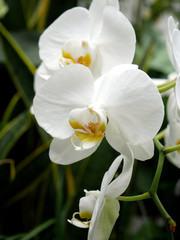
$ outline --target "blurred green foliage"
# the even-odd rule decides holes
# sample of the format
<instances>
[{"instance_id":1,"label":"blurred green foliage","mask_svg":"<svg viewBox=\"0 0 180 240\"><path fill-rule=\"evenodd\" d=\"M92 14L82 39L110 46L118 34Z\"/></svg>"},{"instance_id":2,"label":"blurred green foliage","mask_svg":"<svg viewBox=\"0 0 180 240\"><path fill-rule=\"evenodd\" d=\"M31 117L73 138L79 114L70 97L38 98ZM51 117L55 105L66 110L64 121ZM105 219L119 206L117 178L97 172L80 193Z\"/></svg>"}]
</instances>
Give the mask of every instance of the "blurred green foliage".
<instances>
[{"instance_id":1,"label":"blurred green foliage","mask_svg":"<svg viewBox=\"0 0 180 240\"><path fill-rule=\"evenodd\" d=\"M77 211L79 198L84 195L83 189L94 190L99 189L103 175L118 154L104 140L99 149L89 158L70 166L61 166L53 164L49 159L48 150L51 139L37 124L30 110L34 95L33 82L35 70L40 62L38 54L38 39L43 30L64 11L78 5L77 0L8 0L0 3L0 63L1 85L0 92L1 98L0 105L1 109L0 132L0 239L10 240L21 239L25 240L32 239L38 240L85 239L87 235L87 230L76 228L67 223L67 219L71 217L73 212ZM166 77L173 70L167 56L164 38L160 32L154 27L157 21L165 11L173 12L178 18L180 14L175 7L176 1L166 0L162 1L156 0L149 4L142 0L137 2L137 10L144 6L150 15L140 14L134 24L137 35L137 48L134 63L138 64L140 68L149 73L151 77ZM158 239L167 239L164 222L151 200L146 200L142 202L122 202L120 217L114 228L111 239L153 240ZM179 178L179 171L166 160L159 189L159 195L163 203L176 222L180 224L179 204L180 196L174 194L175 185ZM130 195L143 193L149 189L154 175L157 163L157 152L152 160L145 162L139 162L135 164L133 179L125 194ZM177 228L174 239L179 239L180 232ZM84 0L85 5L88 6L90 2ZM163 126L167 126L165 121Z\"/></svg>"}]
</instances>

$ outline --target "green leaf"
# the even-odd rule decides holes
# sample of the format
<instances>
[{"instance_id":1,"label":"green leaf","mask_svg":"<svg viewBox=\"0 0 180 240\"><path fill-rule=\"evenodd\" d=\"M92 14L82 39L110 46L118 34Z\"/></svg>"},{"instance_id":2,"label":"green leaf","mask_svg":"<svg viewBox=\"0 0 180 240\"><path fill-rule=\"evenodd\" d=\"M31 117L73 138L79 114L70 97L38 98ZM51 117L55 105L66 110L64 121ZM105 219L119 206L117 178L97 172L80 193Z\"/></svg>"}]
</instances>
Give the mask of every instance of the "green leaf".
<instances>
[{"instance_id":1,"label":"green leaf","mask_svg":"<svg viewBox=\"0 0 180 240\"><path fill-rule=\"evenodd\" d=\"M19 115L14 119L7 124L0 132L0 158L5 158L9 152L18 140L28 128L30 123L30 120L27 110Z\"/></svg>"},{"instance_id":2,"label":"green leaf","mask_svg":"<svg viewBox=\"0 0 180 240\"><path fill-rule=\"evenodd\" d=\"M8 236L0 235L0 239L3 240L15 240L22 239L23 235L24 236L26 235L24 233L20 233L12 236Z\"/></svg>"},{"instance_id":3,"label":"green leaf","mask_svg":"<svg viewBox=\"0 0 180 240\"><path fill-rule=\"evenodd\" d=\"M49 219L49 220L45 222L39 226L34 229L30 232L24 237L20 240L29 240L36 236L38 234L46 229L55 223L55 219Z\"/></svg>"},{"instance_id":4,"label":"green leaf","mask_svg":"<svg viewBox=\"0 0 180 240\"><path fill-rule=\"evenodd\" d=\"M37 235L41 232L45 230L49 227L55 223L55 219L50 219L48 220L42 224L35 228L30 232L28 234L24 233L20 233L12 236L8 236L0 235L0 239L5 240L19 240L17 239L25 240L29 240L36 236Z\"/></svg>"},{"instance_id":5,"label":"green leaf","mask_svg":"<svg viewBox=\"0 0 180 240\"><path fill-rule=\"evenodd\" d=\"M24 52L17 43L11 35L1 23L0 25L0 34L4 52L7 69L8 69L9 73L12 78L17 89L25 104L28 108L31 106L33 97L34 97L33 82L33 76L35 72L36 68L35 67Z\"/></svg>"},{"instance_id":6,"label":"green leaf","mask_svg":"<svg viewBox=\"0 0 180 240\"><path fill-rule=\"evenodd\" d=\"M39 52L38 43L41 32L37 31L16 31L11 33L16 42L17 42L24 52L26 54L33 64L37 65L36 66L40 64Z\"/></svg>"},{"instance_id":7,"label":"green leaf","mask_svg":"<svg viewBox=\"0 0 180 240\"><path fill-rule=\"evenodd\" d=\"M12 98L9 103L4 113L2 118L2 122L5 123L9 121L13 112L16 107L16 106L19 101L20 97L18 93L16 93Z\"/></svg>"}]
</instances>

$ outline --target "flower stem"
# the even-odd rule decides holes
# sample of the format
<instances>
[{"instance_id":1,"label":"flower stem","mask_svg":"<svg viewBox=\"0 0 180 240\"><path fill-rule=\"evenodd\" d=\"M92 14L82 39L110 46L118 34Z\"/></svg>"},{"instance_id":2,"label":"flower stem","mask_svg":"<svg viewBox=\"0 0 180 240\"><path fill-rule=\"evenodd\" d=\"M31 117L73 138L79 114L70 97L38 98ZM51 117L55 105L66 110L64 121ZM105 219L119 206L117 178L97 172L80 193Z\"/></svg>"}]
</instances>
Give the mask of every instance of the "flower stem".
<instances>
[{"instance_id":1,"label":"flower stem","mask_svg":"<svg viewBox=\"0 0 180 240\"><path fill-rule=\"evenodd\" d=\"M161 175L164 162L164 154L162 151L159 153L159 157L158 164L154 178L150 189L151 194L156 193L158 188L159 182Z\"/></svg>"},{"instance_id":2,"label":"flower stem","mask_svg":"<svg viewBox=\"0 0 180 240\"><path fill-rule=\"evenodd\" d=\"M173 233L175 230L176 224L175 222L170 216L167 212L163 205L162 204L157 194L155 193L151 195L153 200L162 216L164 219L169 229L168 228L169 238L170 240L174 239L173 237Z\"/></svg>"},{"instance_id":3,"label":"flower stem","mask_svg":"<svg viewBox=\"0 0 180 240\"><path fill-rule=\"evenodd\" d=\"M175 80L169 81L166 83L162 84L158 86L158 89L160 93L164 92L172 88L176 85L176 79L178 78L173 79Z\"/></svg>"},{"instance_id":4,"label":"flower stem","mask_svg":"<svg viewBox=\"0 0 180 240\"><path fill-rule=\"evenodd\" d=\"M131 196L121 196L117 197L117 200L124 201L137 201L146 199L151 198L151 194L149 192L145 192L145 193L139 195Z\"/></svg>"},{"instance_id":5,"label":"flower stem","mask_svg":"<svg viewBox=\"0 0 180 240\"><path fill-rule=\"evenodd\" d=\"M165 129L163 130L156 135L156 139L159 140L160 140L164 137L165 133Z\"/></svg>"},{"instance_id":6,"label":"flower stem","mask_svg":"<svg viewBox=\"0 0 180 240\"><path fill-rule=\"evenodd\" d=\"M163 206L160 200L159 199L159 198L156 193L154 194L152 194L152 198L156 205L163 218L167 221L171 219L171 218Z\"/></svg>"},{"instance_id":7,"label":"flower stem","mask_svg":"<svg viewBox=\"0 0 180 240\"><path fill-rule=\"evenodd\" d=\"M156 136L153 140L155 145L159 152L159 156L158 163L154 178L151 186L149 190L149 191L139 195L131 196L121 196L117 197L117 200L124 201L137 201L152 198L160 213L164 219L168 227L168 234L169 240L174 240L173 233L175 230L176 224L175 222L170 216L162 204L157 194L157 191L163 167L165 154L172 151L176 151L177 149L177 146L170 147L166 148L161 144L157 137ZM178 145L179 148L178 149L180 149L180 145ZM162 134L164 133L159 133Z\"/></svg>"},{"instance_id":8,"label":"flower stem","mask_svg":"<svg viewBox=\"0 0 180 240\"><path fill-rule=\"evenodd\" d=\"M159 152L163 150L164 148L164 147L156 137L153 139L155 145Z\"/></svg>"},{"instance_id":9,"label":"flower stem","mask_svg":"<svg viewBox=\"0 0 180 240\"><path fill-rule=\"evenodd\" d=\"M164 219L167 224L168 228L169 227L168 231L169 239L171 240L175 239L173 237L173 233L171 233L175 231L176 224L174 221L167 212L166 210L159 199L157 193L159 182L161 175L164 162L165 153L164 149L165 149L163 145L161 144L157 138L154 138L154 143L157 148L159 151L159 158L157 167L155 175L151 186L149 192L160 213Z\"/></svg>"},{"instance_id":10,"label":"flower stem","mask_svg":"<svg viewBox=\"0 0 180 240\"><path fill-rule=\"evenodd\" d=\"M180 144L179 143L178 145L167 147L163 149L163 153L166 154L176 151L180 150Z\"/></svg>"},{"instance_id":11,"label":"flower stem","mask_svg":"<svg viewBox=\"0 0 180 240\"><path fill-rule=\"evenodd\" d=\"M158 163L155 175L151 186L150 189L151 194L156 193L158 188L159 182L161 175L164 162L164 154L162 150L164 149L164 147L157 138L154 138L153 140L155 145L159 152L159 156Z\"/></svg>"}]
</instances>

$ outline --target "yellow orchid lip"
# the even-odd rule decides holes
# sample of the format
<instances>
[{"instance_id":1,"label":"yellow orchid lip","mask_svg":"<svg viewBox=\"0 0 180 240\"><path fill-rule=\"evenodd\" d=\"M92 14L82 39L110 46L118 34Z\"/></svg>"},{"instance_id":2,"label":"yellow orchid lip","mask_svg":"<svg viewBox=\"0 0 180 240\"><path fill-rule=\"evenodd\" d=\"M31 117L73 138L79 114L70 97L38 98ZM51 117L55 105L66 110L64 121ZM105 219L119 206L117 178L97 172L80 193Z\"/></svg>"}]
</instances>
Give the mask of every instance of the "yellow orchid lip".
<instances>
[{"instance_id":1,"label":"yellow orchid lip","mask_svg":"<svg viewBox=\"0 0 180 240\"><path fill-rule=\"evenodd\" d=\"M76 130L75 132L77 136L77 138L73 138L71 139L72 143L76 149L77 146L74 144L73 140L81 140L80 147L81 148L85 142L87 143L91 143L94 145L95 145L104 138L104 133L106 129L106 127L104 123L97 123L89 122L88 125L86 125L84 126L77 122L68 121L73 129L79 129L83 131Z\"/></svg>"},{"instance_id":2,"label":"yellow orchid lip","mask_svg":"<svg viewBox=\"0 0 180 240\"><path fill-rule=\"evenodd\" d=\"M84 225L88 227L90 226L90 222L92 222L90 220L92 216L92 215L93 214L89 213L87 218L83 216L84 217L81 217L81 213L77 212L75 212L72 217L72 220L75 221L79 222ZM87 219L87 221L82 221L76 217L77 215L82 219Z\"/></svg>"},{"instance_id":3,"label":"yellow orchid lip","mask_svg":"<svg viewBox=\"0 0 180 240\"><path fill-rule=\"evenodd\" d=\"M106 128L106 124L102 121L101 120L98 114L94 111L90 109L91 114L92 114L96 116L98 120L96 122L90 121L86 124L83 124L77 121L68 120L71 126L75 131L77 138L75 137L72 138L71 141L76 150L80 150L92 147L94 146L103 139L105 135L104 135ZM80 140L80 144L78 147L74 142L74 140Z\"/></svg>"},{"instance_id":4,"label":"yellow orchid lip","mask_svg":"<svg viewBox=\"0 0 180 240\"><path fill-rule=\"evenodd\" d=\"M90 54L87 52L84 56L80 56L76 59L73 58L69 52L66 52L63 48L62 50L62 54L63 58L67 59L65 60L65 64L68 65L71 63L76 64L81 64L87 67L89 67L90 66L92 61L91 58Z\"/></svg>"}]
</instances>

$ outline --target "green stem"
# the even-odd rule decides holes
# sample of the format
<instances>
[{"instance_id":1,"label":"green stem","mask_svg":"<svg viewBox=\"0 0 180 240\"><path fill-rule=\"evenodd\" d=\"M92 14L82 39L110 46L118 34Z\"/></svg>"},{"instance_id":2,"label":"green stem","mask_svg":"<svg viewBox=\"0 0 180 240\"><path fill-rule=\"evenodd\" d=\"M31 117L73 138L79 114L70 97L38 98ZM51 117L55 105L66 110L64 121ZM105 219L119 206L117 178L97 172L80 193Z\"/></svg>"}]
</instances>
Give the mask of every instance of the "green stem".
<instances>
[{"instance_id":1,"label":"green stem","mask_svg":"<svg viewBox=\"0 0 180 240\"><path fill-rule=\"evenodd\" d=\"M117 200L124 201L137 201L146 199L151 198L151 194L149 192L145 192L145 193L139 195L131 196L121 196L117 197Z\"/></svg>"},{"instance_id":2,"label":"green stem","mask_svg":"<svg viewBox=\"0 0 180 240\"><path fill-rule=\"evenodd\" d=\"M180 144L177 145L168 147L167 147L163 149L163 153L166 154L176 151L179 151L180 149Z\"/></svg>"},{"instance_id":3,"label":"green stem","mask_svg":"<svg viewBox=\"0 0 180 240\"><path fill-rule=\"evenodd\" d=\"M158 88L159 92L161 93L166 91L174 87L175 87L176 83L176 79L175 79L171 81L166 83L165 85L164 83L164 86L159 85Z\"/></svg>"},{"instance_id":4,"label":"green stem","mask_svg":"<svg viewBox=\"0 0 180 240\"><path fill-rule=\"evenodd\" d=\"M158 209L162 216L165 220L166 221L168 222L171 218L163 206L160 200L159 199L159 198L156 193L154 194L152 194L152 198L156 205Z\"/></svg>"},{"instance_id":5,"label":"green stem","mask_svg":"<svg viewBox=\"0 0 180 240\"><path fill-rule=\"evenodd\" d=\"M157 140L161 140L164 136L165 134L165 130L163 130L157 134L156 137Z\"/></svg>"},{"instance_id":6,"label":"green stem","mask_svg":"<svg viewBox=\"0 0 180 240\"><path fill-rule=\"evenodd\" d=\"M150 189L149 192L160 213L166 222L168 227L169 227L168 231L169 239L171 240L175 239L173 237L173 233L171 232L175 231L176 224L167 212L166 210L159 199L157 193L159 182L161 175L164 162L165 151L163 150L165 149L163 145L161 144L157 138L154 138L154 143L157 148L159 151L159 158L157 167L155 175Z\"/></svg>"},{"instance_id":7,"label":"green stem","mask_svg":"<svg viewBox=\"0 0 180 240\"><path fill-rule=\"evenodd\" d=\"M173 233L175 230L176 224L175 222L170 216L167 212L163 205L162 204L157 194L155 193L151 195L153 200L157 207L160 213L164 219L168 227L169 227L168 232L170 232L169 235L170 239L174 239L173 237Z\"/></svg>"},{"instance_id":8,"label":"green stem","mask_svg":"<svg viewBox=\"0 0 180 240\"><path fill-rule=\"evenodd\" d=\"M158 188L159 182L161 175L164 162L164 155L162 151L159 153L159 157L158 164L154 178L150 189L151 194L156 193Z\"/></svg>"},{"instance_id":9,"label":"green stem","mask_svg":"<svg viewBox=\"0 0 180 240\"><path fill-rule=\"evenodd\" d=\"M161 175L164 162L164 155L163 151L162 151L164 147L159 141L157 138L154 138L153 140L155 145L159 152L159 156L158 163L156 171L152 184L150 188L150 193L152 194L157 192L157 187L158 189L159 182Z\"/></svg>"},{"instance_id":10,"label":"green stem","mask_svg":"<svg viewBox=\"0 0 180 240\"><path fill-rule=\"evenodd\" d=\"M163 83L158 85L158 87L157 85L158 89L166 86L177 80L177 77L175 77L175 78L171 80L167 80L167 81Z\"/></svg>"},{"instance_id":11,"label":"green stem","mask_svg":"<svg viewBox=\"0 0 180 240\"><path fill-rule=\"evenodd\" d=\"M164 148L164 147L156 137L153 139L155 145L159 152L163 150Z\"/></svg>"}]
</instances>

